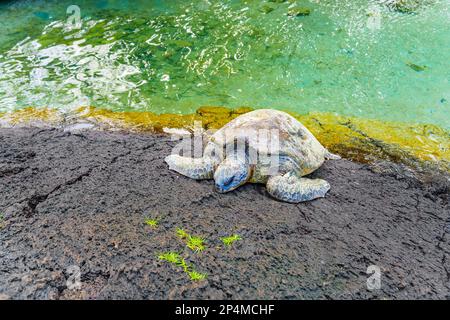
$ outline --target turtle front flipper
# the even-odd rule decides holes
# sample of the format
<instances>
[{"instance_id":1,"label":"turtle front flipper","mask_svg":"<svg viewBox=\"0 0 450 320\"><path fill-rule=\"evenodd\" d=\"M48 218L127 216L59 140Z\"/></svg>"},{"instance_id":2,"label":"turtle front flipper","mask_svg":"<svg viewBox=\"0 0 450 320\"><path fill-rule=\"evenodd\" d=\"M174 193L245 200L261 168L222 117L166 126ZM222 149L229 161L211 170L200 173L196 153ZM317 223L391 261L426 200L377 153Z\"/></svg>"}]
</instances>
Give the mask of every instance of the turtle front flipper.
<instances>
[{"instance_id":1,"label":"turtle front flipper","mask_svg":"<svg viewBox=\"0 0 450 320\"><path fill-rule=\"evenodd\" d=\"M205 179L212 179L214 172L214 162L209 157L197 158L184 157L177 155L170 155L165 158L165 162L169 165L169 169L177 172L190 178L198 180Z\"/></svg>"},{"instance_id":2,"label":"turtle front flipper","mask_svg":"<svg viewBox=\"0 0 450 320\"><path fill-rule=\"evenodd\" d=\"M300 177L293 172L289 172L283 175L279 175L270 177L267 183L267 190L273 197L279 200L292 203L297 203L312 200L320 197L324 197L331 187L327 181L320 179L311 179Z\"/></svg>"}]
</instances>

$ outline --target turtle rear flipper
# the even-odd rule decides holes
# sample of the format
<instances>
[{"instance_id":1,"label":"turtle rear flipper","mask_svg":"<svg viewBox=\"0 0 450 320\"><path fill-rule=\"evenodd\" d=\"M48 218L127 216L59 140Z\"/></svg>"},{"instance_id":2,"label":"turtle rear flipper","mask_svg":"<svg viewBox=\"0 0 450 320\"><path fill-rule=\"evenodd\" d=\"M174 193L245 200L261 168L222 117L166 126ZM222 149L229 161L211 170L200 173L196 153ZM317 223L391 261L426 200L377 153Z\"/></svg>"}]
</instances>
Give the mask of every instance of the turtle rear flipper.
<instances>
[{"instance_id":1,"label":"turtle rear flipper","mask_svg":"<svg viewBox=\"0 0 450 320\"><path fill-rule=\"evenodd\" d=\"M327 150L326 151L325 156L324 154L325 159L330 160L340 160L341 158L341 156L332 153Z\"/></svg>"},{"instance_id":2,"label":"turtle rear flipper","mask_svg":"<svg viewBox=\"0 0 450 320\"><path fill-rule=\"evenodd\" d=\"M190 178L198 180L207 179L212 179L214 174L214 162L209 157L197 158L183 157L179 155L173 155L166 156L165 161L169 166L169 169L177 172L181 174Z\"/></svg>"},{"instance_id":3,"label":"turtle rear flipper","mask_svg":"<svg viewBox=\"0 0 450 320\"><path fill-rule=\"evenodd\" d=\"M311 179L300 177L293 172L289 172L284 175L279 175L270 177L267 183L267 191L276 199L292 203L297 203L311 200L322 197L329 191L330 187L329 183L327 181L320 179Z\"/></svg>"}]
</instances>

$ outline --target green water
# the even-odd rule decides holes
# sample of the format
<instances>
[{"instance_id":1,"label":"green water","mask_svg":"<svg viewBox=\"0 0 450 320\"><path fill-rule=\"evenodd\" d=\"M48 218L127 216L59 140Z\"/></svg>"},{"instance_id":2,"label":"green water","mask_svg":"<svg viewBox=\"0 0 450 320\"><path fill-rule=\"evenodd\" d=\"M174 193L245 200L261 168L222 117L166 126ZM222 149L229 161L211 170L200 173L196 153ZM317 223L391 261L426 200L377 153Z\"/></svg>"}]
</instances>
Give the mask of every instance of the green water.
<instances>
[{"instance_id":1,"label":"green water","mask_svg":"<svg viewBox=\"0 0 450 320\"><path fill-rule=\"evenodd\" d=\"M0 112L13 110L27 106L47 106L65 110L81 106L89 105L116 110L143 110L161 113L188 113L203 105L269 107L301 112L318 111L386 120L433 123L450 129L450 0L409 0L413 12L403 12L386 3L394 0L318 0L277 3L261 1L107 1L72 1L19 1L0 4ZM81 29L69 25L66 10L70 4L77 4L81 11ZM294 5L312 9L309 16L290 17L286 14Z\"/></svg>"}]
</instances>

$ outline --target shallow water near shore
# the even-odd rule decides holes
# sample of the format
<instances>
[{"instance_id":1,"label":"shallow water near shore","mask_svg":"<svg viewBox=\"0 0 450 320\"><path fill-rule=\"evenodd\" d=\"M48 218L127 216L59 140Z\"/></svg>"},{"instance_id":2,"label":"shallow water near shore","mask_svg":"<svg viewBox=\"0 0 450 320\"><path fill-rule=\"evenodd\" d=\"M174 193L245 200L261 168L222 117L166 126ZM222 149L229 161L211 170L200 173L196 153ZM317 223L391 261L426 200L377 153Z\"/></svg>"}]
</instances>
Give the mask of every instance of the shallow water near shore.
<instances>
[{"instance_id":1,"label":"shallow water near shore","mask_svg":"<svg viewBox=\"0 0 450 320\"><path fill-rule=\"evenodd\" d=\"M314 112L331 112L346 116L412 123L431 123L446 129L450 128L449 110L450 106L449 64L450 58L450 6L447 0L425 0L407 12L378 1L367 0L274 2L250 1L77 1L81 16L81 29L69 27L67 10L72 1L19 1L0 4L0 25L4 31L0 37L0 113L30 106L68 110L89 105L114 111L150 111L156 114L169 113L190 114L203 105L269 107L301 113ZM310 15L294 16L287 15L295 8L308 8Z\"/></svg>"}]
</instances>

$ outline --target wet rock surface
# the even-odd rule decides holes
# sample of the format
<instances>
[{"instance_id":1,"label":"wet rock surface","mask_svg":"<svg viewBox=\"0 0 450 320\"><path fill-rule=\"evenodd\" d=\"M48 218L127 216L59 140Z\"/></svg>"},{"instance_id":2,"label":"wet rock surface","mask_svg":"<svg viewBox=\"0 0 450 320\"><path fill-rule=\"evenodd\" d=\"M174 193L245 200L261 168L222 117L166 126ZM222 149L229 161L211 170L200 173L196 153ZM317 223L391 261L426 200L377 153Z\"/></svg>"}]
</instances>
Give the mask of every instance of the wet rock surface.
<instances>
[{"instance_id":1,"label":"wet rock surface","mask_svg":"<svg viewBox=\"0 0 450 320\"><path fill-rule=\"evenodd\" d=\"M4 214L0 233L0 298L5 299L110 299L117 298L154 299L196 298L215 299L249 299L268 298L283 299L374 298L379 299L450 298L450 218L448 178L440 176L421 182L395 165L388 163L376 166L359 164L345 160L329 161L313 175L329 180L332 187L326 198L296 205L276 201L269 197L263 185L247 185L230 194L219 194L214 191L212 181L194 181L169 171L163 160L175 143L165 136L124 133L110 133L90 131L74 133L45 129L0 129L0 213ZM159 252L177 251L200 272L207 274L207 280L192 282L182 270L157 258ZM178 227L206 239L207 247L203 252L194 253L175 235ZM381 289L372 291L367 290L367 269L372 264L381 268ZM69 290L70 266L79 266L81 273L81 289ZM237 234L243 238L227 248L221 243L220 237ZM160 218L158 227L153 228L143 222L147 216Z\"/></svg>"}]
</instances>

